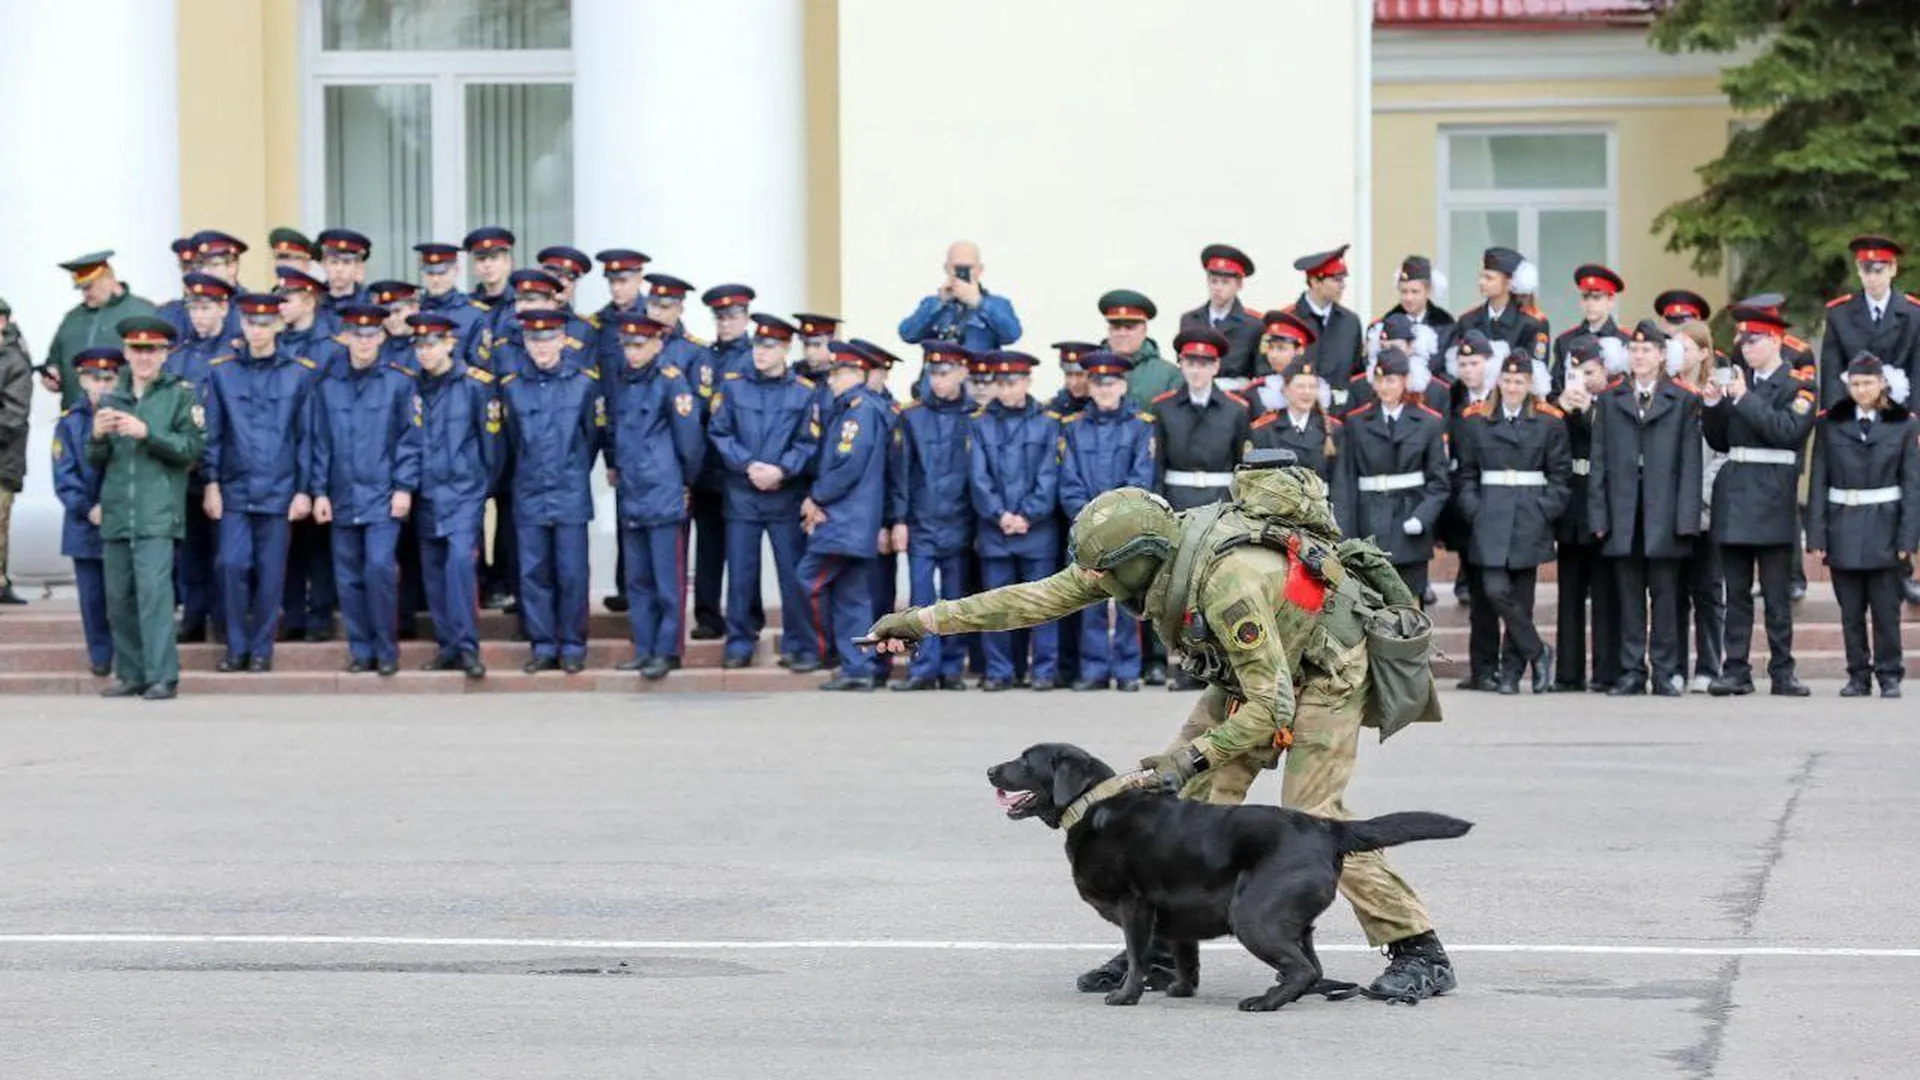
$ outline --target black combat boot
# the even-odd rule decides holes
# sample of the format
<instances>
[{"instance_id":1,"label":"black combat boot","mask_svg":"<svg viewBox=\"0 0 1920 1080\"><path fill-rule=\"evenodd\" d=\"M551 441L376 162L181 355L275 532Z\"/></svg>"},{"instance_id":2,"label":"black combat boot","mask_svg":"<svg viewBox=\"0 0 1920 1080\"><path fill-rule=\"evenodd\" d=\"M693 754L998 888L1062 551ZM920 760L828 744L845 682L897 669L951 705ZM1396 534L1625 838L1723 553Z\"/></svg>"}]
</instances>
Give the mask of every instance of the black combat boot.
<instances>
[{"instance_id":1,"label":"black combat boot","mask_svg":"<svg viewBox=\"0 0 1920 1080\"><path fill-rule=\"evenodd\" d=\"M1450 992L1458 985L1450 961L1435 932L1429 931L1388 944L1389 963L1383 974L1364 991L1367 997L1385 1001L1414 1004L1425 998Z\"/></svg>"},{"instance_id":2,"label":"black combat boot","mask_svg":"<svg viewBox=\"0 0 1920 1080\"><path fill-rule=\"evenodd\" d=\"M1086 993L1105 993L1119 988L1126 976L1128 969L1127 955L1124 949L1104 964L1079 976L1076 981L1077 990ZM1148 955L1148 969L1144 989L1151 991L1163 991L1174 982L1175 972L1171 949L1156 939L1150 947Z\"/></svg>"}]
</instances>

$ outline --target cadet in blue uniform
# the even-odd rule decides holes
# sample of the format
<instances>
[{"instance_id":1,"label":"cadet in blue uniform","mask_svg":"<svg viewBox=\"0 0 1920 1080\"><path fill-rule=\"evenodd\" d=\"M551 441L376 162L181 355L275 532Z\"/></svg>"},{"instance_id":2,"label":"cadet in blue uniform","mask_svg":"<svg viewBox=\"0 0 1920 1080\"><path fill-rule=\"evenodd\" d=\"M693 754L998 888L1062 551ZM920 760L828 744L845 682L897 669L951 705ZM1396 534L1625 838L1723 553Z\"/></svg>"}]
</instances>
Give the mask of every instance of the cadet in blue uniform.
<instances>
[{"instance_id":1,"label":"cadet in blue uniform","mask_svg":"<svg viewBox=\"0 0 1920 1080\"><path fill-rule=\"evenodd\" d=\"M622 367L602 381L610 397L609 482L616 490L622 584L635 655L617 666L623 671L638 671L651 682L681 667L685 600L685 526L691 485L699 470L706 447L697 399L681 369L660 363L669 327L636 311L613 316L624 355Z\"/></svg>"},{"instance_id":2,"label":"cadet in blue uniform","mask_svg":"<svg viewBox=\"0 0 1920 1080\"><path fill-rule=\"evenodd\" d=\"M466 362L484 367L488 360L493 338L509 332L516 327L513 295L509 280L513 270L513 250L516 240L512 231L496 226L484 226L470 231L464 238L462 245L468 256L469 268L476 282L470 293L470 300L484 312Z\"/></svg>"},{"instance_id":3,"label":"cadet in blue uniform","mask_svg":"<svg viewBox=\"0 0 1920 1080\"><path fill-rule=\"evenodd\" d=\"M181 262L183 276L189 272L201 274L223 282L230 296L237 288L240 258L249 248L243 241L218 230L204 230L175 243L185 246L175 251ZM187 311L195 293L187 289L180 299L162 304L156 313L174 327L177 341L185 341L194 333ZM224 323L216 330L217 336L227 339L240 337L238 312L229 308Z\"/></svg>"},{"instance_id":4,"label":"cadet in blue uniform","mask_svg":"<svg viewBox=\"0 0 1920 1080\"><path fill-rule=\"evenodd\" d=\"M216 358L234 355L246 347L238 335L237 308L230 303L235 289L222 278L196 272L183 277L188 335L180 339L166 361L165 370L191 384L198 396ZM189 476L185 514L185 534L176 549L176 590L183 604L178 642L206 642L209 624L218 608L218 576L215 568L217 525L206 516L203 506L204 470L197 467ZM225 335L228 324L236 326L233 337Z\"/></svg>"},{"instance_id":5,"label":"cadet in blue uniform","mask_svg":"<svg viewBox=\"0 0 1920 1080\"><path fill-rule=\"evenodd\" d=\"M99 678L111 674L114 649L108 619L104 571L104 549L99 528L101 470L89 461L85 450L92 433L95 407L102 394L113 390L125 358L116 346L94 346L78 352L73 361L83 395L59 418L52 444L54 489L63 507L61 554L72 559L91 674Z\"/></svg>"},{"instance_id":6,"label":"cadet in blue uniform","mask_svg":"<svg viewBox=\"0 0 1920 1080\"><path fill-rule=\"evenodd\" d=\"M611 396L614 381L626 365L621 328L623 317L645 317L645 302L641 295L643 284L642 272L649 259L645 254L629 249L606 249L596 254L608 283L611 300L588 319L595 332L591 345L593 362L601 373L602 385ZM602 599L608 611L623 613L629 610L625 592L627 576L624 546L616 546L615 591Z\"/></svg>"},{"instance_id":7,"label":"cadet in blue uniform","mask_svg":"<svg viewBox=\"0 0 1920 1080\"><path fill-rule=\"evenodd\" d=\"M725 467L717 455L709 454L695 485L692 497L695 566L694 639L717 639L728 631L722 611L723 574L728 563ZM756 294L745 285L730 284L712 287L701 296L715 319L716 341L688 365L696 391L708 405L729 372L744 376L753 370L748 306ZM751 597L751 625L756 636L764 624L764 613L757 591ZM648 275L658 294L664 275ZM707 423L710 430L713 416L709 408Z\"/></svg>"},{"instance_id":8,"label":"cadet in blue uniform","mask_svg":"<svg viewBox=\"0 0 1920 1080\"><path fill-rule=\"evenodd\" d=\"M294 522L289 530L287 562L281 606L279 640L305 640L311 642L331 640L334 632L334 614L338 606L329 527L308 518ZM309 361L316 379L343 372L347 365L345 349L333 336L340 330L335 314L320 309L325 287L319 280L288 266L276 269L282 303L280 314L283 327L278 340L279 351L294 358Z\"/></svg>"},{"instance_id":9,"label":"cadet in blue uniform","mask_svg":"<svg viewBox=\"0 0 1920 1080\"><path fill-rule=\"evenodd\" d=\"M246 349L233 358L216 361L203 390L206 429L204 505L208 517L219 523L218 557L226 630L226 654L217 666L221 672L272 670L276 615L281 603L287 559L289 524L310 517L308 432L315 377L311 359L293 356L278 346L282 297L271 294L244 294L236 299L242 311Z\"/></svg>"},{"instance_id":10,"label":"cadet in blue uniform","mask_svg":"<svg viewBox=\"0 0 1920 1080\"><path fill-rule=\"evenodd\" d=\"M420 312L446 315L455 327L455 356L465 367L471 363L473 351L477 348L481 327L490 320L488 310L458 287L457 273L460 248L451 244L423 241L412 248L420 255L419 264L422 291L419 295Z\"/></svg>"},{"instance_id":11,"label":"cadet in blue uniform","mask_svg":"<svg viewBox=\"0 0 1920 1080\"><path fill-rule=\"evenodd\" d=\"M1155 419L1127 396L1126 375L1131 362L1113 353L1102 350L1083 354L1078 362L1087 373L1091 406L1066 418L1062 423L1059 493L1061 507L1070 522L1095 496L1127 485L1153 491L1156 480ZM1139 621L1115 603L1100 603L1081 611L1080 672L1070 687L1077 691L1104 690L1110 685L1123 692L1139 691L1142 671L1142 653Z\"/></svg>"},{"instance_id":12,"label":"cadet in blue uniform","mask_svg":"<svg viewBox=\"0 0 1920 1080\"><path fill-rule=\"evenodd\" d=\"M480 658L476 615L479 604L478 580L484 511L488 493L500 475L504 454L501 439L503 413L492 376L455 358L459 327L448 312L420 313L409 318L419 371L418 390L421 403L421 458L419 495L412 515L419 536L424 584L438 649L436 656L422 667L426 670L461 670L470 678L484 677L486 670Z\"/></svg>"},{"instance_id":13,"label":"cadet in blue uniform","mask_svg":"<svg viewBox=\"0 0 1920 1080\"><path fill-rule=\"evenodd\" d=\"M874 687L874 655L852 644L874 617L872 575L886 508L885 463L891 432L890 407L866 390L866 374L879 361L849 343L831 342L832 363L828 373L831 404L821 420L820 456L816 475L800 513L808 544L797 571L806 595L805 615L807 639L818 656L838 655L840 666L837 674L819 687L829 691L871 691Z\"/></svg>"},{"instance_id":14,"label":"cadet in blue uniform","mask_svg":"<svg viewBox=\"0 0 1920 1080\"><path fill-rule=\"evenodd\" d=\"M806 600L796 571L801 549L800 508L820 437L820 420L813 408L813 384L787 370L787 359L796 328L777 317L756 313L752 373L729 372L710 397L709 452L724 468L727 590L725 668L749 666L763 617L758 618L763 535L771 545L782 598L783 650L792 670L816 671L822 663L806 633L802 607Z\"/></svg>"},{"instance_id":15,"label":"cadet in blue uniform","mask_svg":"<svg viewBox=\"0 0 1920 1080\"><path fill-rule=\"evenodd\" d=\"M982 358L996 382L996 399L976 412L972 418L971 477L972 501L976 517L976 546L980 554L985 588L1044 578L1056 570L1060 419L1029 396L1033 356L1003 349ZM1016 674L1012 639L1007 631L984 634L987 670L983 689L994 691L1012 688ZM1031 628L1031 680L1034 690L1053 690L1057 657L1057 626L1051 623Z\"/></svg>"},{"instance_id":16,"label":"cadet in blue uniform","mask_svg":"<svg viewBox=\"0 0 1920 1080\"><path fill-rule=\"evenodd\" d=\"M511 462L511 493L520 564L520 610L532 653L524 668L529 674L559 668L572 675L585 668L588 603L588 525L594 514L590 472L605 440L607 413L598 371L590 364L566 362L563 340L568 315L558 310L529 310L518 315L529 362L522 370L503 377L500 383Z\"/></svg>"},{"instance_id":17,"label":"cadet in blue uniform","mask_svg":"<svg viewBox=\"0 0 1920 1080\"><path fill-rule=\"evenodd\" d=\"M572 304L577 281L592 269L592 261L583 251L565 246L552 246L541 250L536 257L541 269L555 281L558 287L555 297L555 307L571 316L565 328L570 349L583 355L585 362L597 363L596 345L599 327L596 317L575 312Z\"/></svg>"},{"instance_id":18,"label":"cadet in blue uniform","mask_svg":"<svg viewBox=\"0 0 1920 1080\"><path fill-rule=\"evenodd\" d=\"M414 361L410 328L406 318L420 310L419 289L411 283L395 280L375 281L367 286L370 304L386 311L379 362L383 365L394 367L411 376L417 373ZM343 342L351 350L351 341Z\"/></svg>"},{"instance_id":19,"label":"cadet in blue uniform","mask_svg":"<svg viewBox=\"0 0 1920 1080\"><path fill-rule=\"evenodd\" d=\"M375 671L386 677L398 672L399 585L397 555L402 521L410 515L420 476L420 416L413 381L399 368L381 362L388 312L380 306L353 304L340 307L350 361L345 373L324 379L316 386L310 479L314 520L331 526L332 551L350 655L347 673Z\"/></svg>"},{"instance_id":20,"label":"cadet in blue uniform","mask_svg":"<svg viewBox=\"0 0 1920 1080\"><path fill-rule=\"evenodd\" d=\"M926 344L921 397L903 407L896 430L896 448L889 472L889 517L895 521L891 538L895 549L907 552L911 604L917 608L968 595L967 557L971 549L974 520L970 492L970 416L974 408L964 389L971 355L964 347L946 341ZM906 679L892 688L899 691L963 690L967 641L930 635L913 655Z\"/></svg>"},{"instance_id":21,"label":"cadet in blue uniform","mask_svg":"<svg viewBox=\"0 0 1920 1080\"><path fill-rule=\"evenodd\" d=\"M321 231L316 238L322 253L322 266L328 283L321 302L324 309L336 315L345 305L367 303L368 295L365 285L366 261L370 255L372 244L368 237L352 229L332 228Z\"/></svg>"},{"instance_id":22,"label":"cadet in blue uniform","mask_svg":"<svg viewBox=\"0 0 1920 1080\"><path fill-rule=\"evenodd\" d=\"M420 310L419 288L411 283L395 280L373 282L367 288L374 304L388 311L383 325L384 333L378 364L396 370L410 379L417 379L419 371L413 348L412 329L408 319ZM401 521L397 549L399 595L398 640L409 641L419 638L417 615L427 610L415 516L410 515Z\"/></svg>"},{"instance_id":23,"label":"cadet in blue uniform","mask_svg":"<svg viewBox=\"0 0 1920 1080\"><path fill-rule=\"evenodd\" d=\"M887 425L887 470L893 469L892 442L900 414L900 404L894 397L889 384L892 369L902 362L900 358L870 341L856 338L848 342L865 360L866 371L864 393L882 407L882 417ZM876 616L894 611L897 606L900 549L892 545L891 530L897 520L889 515L883 518L881 533L878 537L876 563L869 577ZM885 686L892 674L891 655L875 653L874 658L874 683L876 687Z\"/></svg>"},{"instance_id":24,"label":"cadet in blue uniform","mask_svg":"<svg viewBox=\"0 0 1920 1080\"><path fill-rule=\"evenodd\" d=\"M281 266L290 266L303 272L310 272L314 262L319 256L319 248L303 233L289 227L281 226L273 228L269 233L268 240L276 269Z\"/></svg>"},{"instance_id":25,"label":"cadet in blue uniform","mask_svg":"<svg viewBox=\"0 0 1920 1080\"><path fill-rule=\"evenodd\" d=\"M1063 386L1048 403L1048 408L1060 416L1062 421L1086 409L1092 401L1088 388L1088 377L1080 362L1083 356L1101 349L1097 344L1075 341L1059 341L1050 346L1058 352L1063 378ZM1058 621L1059 658L1056 683L1070 687L1081 676L1080 641L1084 621L1082 612L1076 611ZM1059 565L1065 565L1067 532L1071 522L1071 514L1059 513L1056 531L1059 541Z\"/></svg>"},{"instance_id":26,"label":"cadet in blue uniform","mask_svg":"<svg viewBox=\"0 0 1920 1080\"><path fill-rule=\"evenodd\" d=\"M792 318L797 329L801 347L801 356L795 367L796 373L808 379L815 386L815 403L823 415L832 407L833 395L827 384L827 377L834 365L831 345L842 321L836 316L796 312Z\"/></svg>"}]
</instances>

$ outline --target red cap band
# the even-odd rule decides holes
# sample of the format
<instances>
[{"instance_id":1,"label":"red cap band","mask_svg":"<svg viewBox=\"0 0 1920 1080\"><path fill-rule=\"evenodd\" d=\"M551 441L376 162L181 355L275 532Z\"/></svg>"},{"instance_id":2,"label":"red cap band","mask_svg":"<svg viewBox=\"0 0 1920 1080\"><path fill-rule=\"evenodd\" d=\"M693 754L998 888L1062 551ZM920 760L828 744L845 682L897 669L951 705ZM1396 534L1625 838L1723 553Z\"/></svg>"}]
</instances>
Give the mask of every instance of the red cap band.
<instances>
[{"instance_id":1,"label":"red cap band","mask_svg":"<svg viewBox=\"0 0 1920 1080\"><path fill-rule=\"evenodd\" d=\"M1190 342L1180 350L1181 357L1192 356L1202 356L1215 359L1219 358L1221 354L1215 346L1207 342Z\"/></svg>"},{"instance_id":2,"label":"red cap band","mask_svg":"<svg viewBox=\"0 0 1920 1080\"><path fill-rule=\"evenodd\" d=\"M1206 271L1245 277L1247 272L1242 265L1233 259L1225 257L1216 257L1207 261L1205 265Z\"/></svg>"},{"instance_id":3,"label":"red cap band","mask_svg":"<svg viewBox=\"0 0 1920 1080\"><path fill-rule=\"evenodd\" d=\"M1613 283L1606 278L1595 276L1588 276L1580 279L1577 284L1580 292L1598 292L1610 295L1617 295L1617 291Z\"/></svg>"},{"instance_id":4,"label":"red cap band","mask_svg":"<svg viewBox=\"0 0 1920 1080\"><path fill-rule=\"evenodd\" d=\"M1856 251L1855 256L1857 262L1893 262L1896 258L1895 254L1889 249L1875 248L1869 248Z\"/></svg>"}]
</instances>

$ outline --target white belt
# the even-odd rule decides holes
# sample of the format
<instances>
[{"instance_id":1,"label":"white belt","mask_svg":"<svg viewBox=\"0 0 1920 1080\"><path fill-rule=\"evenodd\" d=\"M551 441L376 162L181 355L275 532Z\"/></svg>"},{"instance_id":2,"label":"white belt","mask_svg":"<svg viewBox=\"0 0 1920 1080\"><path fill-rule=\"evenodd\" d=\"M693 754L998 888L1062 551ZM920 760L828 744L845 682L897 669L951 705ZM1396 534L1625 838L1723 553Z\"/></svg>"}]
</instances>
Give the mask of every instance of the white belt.
<instances>
[{"instance_id":1,"label":"white belt","mask_svg":"<svg viewBox=\"0 0 1920 1080\"><path fill-rule=\"evenodd\" d=\"M1571 464L1571 470L1574 475L1585 476L1590 475L1591 467L1590 459L1572 459Z\"/></svg>"},{"instance_id":2,"label":"white belt","mask_svg":"<svg viewBox=\"0 0 1920 1080\"><path fill-rule=\"evenodd\" d=\"M1784 465L1792 466L1797 464L1796 450L1787 449L1734 446L1729 450L1729 460L1733 462Z\"/></svg>"},{"instance_id":3,"label":"white belt","mask_svg":"<svg viewBox=\"0 0 1920 1080\"><path fill-rule=\"evenodd\" d=\"M1827 497L1830 503L1843 506L1858 506L1884 504L1898 502L1902 496L1902 489L1896 486L1868 489L1852 489L1828 488Z\"/></svg>"},{"instance_id":4,"label":"white belt","mask_svg":"<svg viewBox=\"0 0 1920 1080\"><path fill-rule=\"evenodd\" d=\"M1405 473L1358 477L1358 490L1368 492L1388 492L1423 487L1427 481L1424 472L1409 472Z\"/></svg>"},{"instance_id":5,"label":"white belt","mask_svg":"<svg viewBox=\"0 0 1920 1080\"><path fill-rule=\"evenodd\" d=\"M1206 488L1230 486L1234 475L1228 472L1170 471L1165 474L1165 483L1172 486Z\"/></svg>"},{"instance_id":6,"label":"white belt","mask_svg":"<svg viewBox=\"0 0 1920 1080\"><path fill-rule=\"evenodd\" d=\"M1517 487L1543 487L1547 485L1547 478L1544 472L1506 469L1482 472L1481 484L1488 486Z\"/></svg>"}]
</instances>

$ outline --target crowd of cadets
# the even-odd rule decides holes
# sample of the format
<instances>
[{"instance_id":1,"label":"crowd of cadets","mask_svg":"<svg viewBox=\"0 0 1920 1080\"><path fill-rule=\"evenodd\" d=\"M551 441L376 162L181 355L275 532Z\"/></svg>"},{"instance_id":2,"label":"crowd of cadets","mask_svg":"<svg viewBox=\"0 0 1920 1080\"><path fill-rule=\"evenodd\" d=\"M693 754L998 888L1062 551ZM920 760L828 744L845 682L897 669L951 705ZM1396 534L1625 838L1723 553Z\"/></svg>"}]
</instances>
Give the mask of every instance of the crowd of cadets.
<instances>
[{"instance_id":1,"label":"crowd of cadets","mask_svg":"<svg viewBox=\"0 0 1920 1080\"><path fill-rule=\"evenodd\" d=\"M1398 268L1399 305L1368 325L1343 305L1346 247L1296 260L1307 287L1296 303L1257 313L1238 298L1254 261L1227 244L1202 251L1208 300L1180 317L1170 361L1147 332L1157 305L1132 289L1100 296L1105 341L1055 343L1065 387L1044 404L1029 393L1034 355L911 330L944 310L933 297L900 328L924 353L904 403L887 388L898 357L823 315L750 313L755 291L733 283L704 290L717 339L695 339L681 321L694 287L623 248L597 254L613 299L592 315L571 309L573 286L594 261L566 246L515 270L513 234L483 227L454 244L417 244L422 283L361 281L370 241L352 230L272 233L277 290L236 293L240 240L212 230L178 242L184 295L160 309L175 339L168 368L197 387L208 437L178 558L184 640L225 639L224 671L270 671L276 639L326 640L341 612L353 671L393 672L417 610L429 609L439 654L427 666L481 676L476 609L516 610L534 671L585 666L591 471L602 462L617 493L619 593L605 603L629 616L634 653L619 667L658 680L680 665L684 638L725 638L724 666L750 665L762 630L761 543L771 546L781 602L780 664L798 672L836 668L821 689L965 689L1134 689L1167 682L1167 659L1117 605L1023 632L928 640L899 673L851 643L895 598L901 556L914 605L1045 575L1063 566L1068 522L1095 494L1123 485L1150 487L1180 510L1225 498L1235 464L1252 448L1284 448L1328 480L1343 532L1376 538L1424 601L1436 545L1457 552L1471 625L1467 690L1749 694L1754 581L1763 600L1771 692L1796 696L1791 615L1802 544L1830 565L1847 632L1848 695L1900 692L1899 604L1920 539L1920 426L1904 406L1920 357L1920 305L1890 287L1900 248L1876 236L1852 244L1864 291L1831 302L1819 357L1789 332L1777 294L1736 303L1731 355L1712 349L1707 301L1686 290L1665 291L1630 329L1616 322L1624 281L1604 265L1575 271L1583 322L1556 336L1530 300L1540 287L1530 262L1505 247L1485 252L1475 307L1456 318L1437 305L1431 263L1410 257ZM1533 621L1538 567L1558 560L1558 653ZM979 331L1018 321L997 296ZM455 282L463 250L478 286L466 293ZM1810 448L1808 499L1797 496Z\"/></svg>"}]
</instances>

